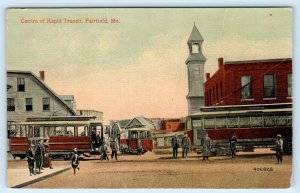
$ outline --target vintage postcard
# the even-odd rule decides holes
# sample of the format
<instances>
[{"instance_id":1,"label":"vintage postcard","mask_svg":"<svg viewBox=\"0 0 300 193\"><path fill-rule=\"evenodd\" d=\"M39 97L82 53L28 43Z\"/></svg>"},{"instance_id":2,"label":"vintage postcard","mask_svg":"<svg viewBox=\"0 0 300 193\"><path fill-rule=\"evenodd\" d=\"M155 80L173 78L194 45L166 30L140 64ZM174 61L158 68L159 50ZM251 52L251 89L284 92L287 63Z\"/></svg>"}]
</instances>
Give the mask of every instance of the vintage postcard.
<instances>
[{"instance_id":1,"label":"vintage postcard","mask_svg":"<svg viewBox=\"0 0 300 193\"><path fill-rule=\"evenodd\" d=\"M6 14L7 108L7 187L14 188L197 188L289 188L292 184L292 111L293 107L292 82L292 28L293 8L265 8L7 8Z\"/></svg>"}]
</instances>

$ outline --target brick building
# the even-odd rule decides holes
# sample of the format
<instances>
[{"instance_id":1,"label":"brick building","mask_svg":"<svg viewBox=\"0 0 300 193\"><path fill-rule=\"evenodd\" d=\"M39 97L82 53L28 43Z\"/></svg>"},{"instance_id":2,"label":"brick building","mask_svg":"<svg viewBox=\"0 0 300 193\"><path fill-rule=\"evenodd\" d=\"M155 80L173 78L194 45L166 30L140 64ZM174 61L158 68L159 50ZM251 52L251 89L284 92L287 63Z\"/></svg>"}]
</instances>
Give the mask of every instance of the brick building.
<instances>
[{"instance_id":1,"label":"brick building","mask_svg":"<svg viewBox=\"0 0 300 193\"><path fill-rule=\"evenodd\" d=\"M224 63L223 58L218 58L219 68L211 78L209 73L206 73L205 94L205 106L212 106L235 105L259 104L282 103L288 103L292 102L292 58L258 60L240 61L228 61Z\"/></svg>"},{"instance_id":2,"label":"brick building","mask_svg":"<svg viewBox=\"0 0 300 193\"><path fill-rule=\"evenodd\" d=\"M184 131L185 125L184 121L181 119L168 119L166 120L162 120L161 122L161 126L160 130L165 131L165 133L171 133L173 132Z\"/></svg>"}]
</instances>

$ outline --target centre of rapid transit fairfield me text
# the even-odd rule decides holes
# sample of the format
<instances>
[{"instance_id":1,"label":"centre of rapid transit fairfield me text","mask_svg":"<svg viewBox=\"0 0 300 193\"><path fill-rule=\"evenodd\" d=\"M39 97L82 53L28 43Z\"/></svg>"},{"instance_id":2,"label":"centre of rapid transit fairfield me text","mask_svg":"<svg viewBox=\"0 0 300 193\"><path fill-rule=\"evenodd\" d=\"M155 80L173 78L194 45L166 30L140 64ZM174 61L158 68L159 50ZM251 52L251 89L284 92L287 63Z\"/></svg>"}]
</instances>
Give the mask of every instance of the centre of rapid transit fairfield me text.
<instances>
[{"instance_id":1,"label":"centre of rapid transit fairfield me text","mask_svg":"<svg viewBox=\"0 0 300 193\"><path fill-rule=\"evenodd\" d=\"M120 23L119 19L114 18L110 18L110 20L107 18L87 18L83 19L73 18L50 18L36 19L26 18L22 18L21 21L21 23L26 24L39 24L37 23L44 24L101 24L116 23Z\"/></svg>"}]
</instances>

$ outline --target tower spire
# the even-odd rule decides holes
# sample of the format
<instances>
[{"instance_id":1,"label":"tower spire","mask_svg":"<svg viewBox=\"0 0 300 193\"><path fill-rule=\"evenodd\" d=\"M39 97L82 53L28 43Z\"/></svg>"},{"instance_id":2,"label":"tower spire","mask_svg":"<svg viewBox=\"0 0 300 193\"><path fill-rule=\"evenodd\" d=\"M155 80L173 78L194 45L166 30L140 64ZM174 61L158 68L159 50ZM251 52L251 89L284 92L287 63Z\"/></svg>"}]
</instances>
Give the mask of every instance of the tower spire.
<instances>
[{"instance_id":1,"label":"tower spire","mask_svg":"<svg viewBox=\"0 0 300 193\"><path fill-rule=\"evenodd\" d=\"M202 53L202 44L204 40L196 26L194 20L194 25L191 33L189 38L187 42L189 50L189 55L185 63L186 63L188 70L188 88L189 88L187 97L188 105L188 112L189 114L200 111L200 107L204 106L204 65L206 61L206 59Z\"/></svg>"}]
</instances>

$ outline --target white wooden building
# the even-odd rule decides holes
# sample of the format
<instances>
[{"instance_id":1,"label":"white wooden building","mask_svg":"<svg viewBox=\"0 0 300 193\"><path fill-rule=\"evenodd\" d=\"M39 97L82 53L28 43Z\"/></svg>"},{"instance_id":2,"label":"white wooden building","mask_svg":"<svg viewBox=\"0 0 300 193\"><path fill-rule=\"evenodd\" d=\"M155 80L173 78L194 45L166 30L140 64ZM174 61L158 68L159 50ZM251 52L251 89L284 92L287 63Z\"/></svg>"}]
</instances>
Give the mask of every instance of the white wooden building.
<instances>
[{"instance_id":1,"label":"white wooden building","mask_svg":"<svg viewBox=\"0 0 300 193\"><path fill-rule=\"evenodd\" d=\"M76 115L76 112L46 84L43 79L44 75L44 72L41 73L41 78L37 77L36 75L29 71L7 71L7 113L8 125L12 125L17 122L25 121L27 117L48 116L61 116Z\"/></svg>"}]
</instances>

